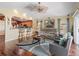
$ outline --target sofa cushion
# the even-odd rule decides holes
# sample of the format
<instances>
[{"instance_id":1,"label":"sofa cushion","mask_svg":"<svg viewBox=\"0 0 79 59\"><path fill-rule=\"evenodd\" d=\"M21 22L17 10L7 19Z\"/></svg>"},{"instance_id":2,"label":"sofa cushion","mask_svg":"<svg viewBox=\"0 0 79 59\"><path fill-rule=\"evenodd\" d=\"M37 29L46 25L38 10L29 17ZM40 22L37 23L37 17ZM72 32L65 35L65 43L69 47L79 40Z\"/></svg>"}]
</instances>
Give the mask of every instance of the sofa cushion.
<instances>
[{"instance_id":1,"label":"sofa cushion","mask_svg":"<svg viewBox=\"0 0 79 59\"><path fill-rule=\"evenodd\" d=\"M59 42L59 45L63 46L64 44L64 39L62 37Z\"/></svg>"},{"instance_id":2,"label":"sofa cushion","mask_svg":"<svg viewBox=\"0 0 79 59\"><path fill-rule=\"evenodd\" d=\"M68 46L67 45L67 41L69 40L65 40L63 37L61 40L60 38L59 45L60 45L64 47Z\"/></svg>"}]
</instances>

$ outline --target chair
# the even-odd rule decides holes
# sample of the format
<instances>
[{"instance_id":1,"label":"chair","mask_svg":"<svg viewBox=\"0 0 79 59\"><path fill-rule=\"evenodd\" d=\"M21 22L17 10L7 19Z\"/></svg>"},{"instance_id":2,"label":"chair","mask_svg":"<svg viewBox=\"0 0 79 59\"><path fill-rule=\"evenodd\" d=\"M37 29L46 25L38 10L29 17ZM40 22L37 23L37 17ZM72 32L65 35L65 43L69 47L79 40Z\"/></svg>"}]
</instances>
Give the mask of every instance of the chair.
<instances>
[{"instance_id":1,"label":"chair","mask_svg":"<svg viewBox=\"0 0 79 59\"><path fill-rule=\"evenodd\" d=\"M51 55L56 56L67 56L69 53L72 41L73 38L71 36L70 39L67 40L67 42L66 47L61 46L55 43L49 44L49 50L51 54Z\"/></svg>"},{"instance_id":2,"label":"chair","mask_svg":"<svg viewBox=\"0 0 79 59\"><path fill-rule=\"evenodd\" d=\"M32 36L33 39L32 44L36 39L39 43L40 45L40 37L38 31L35 31Z\"/></svg>"}]
</instances>

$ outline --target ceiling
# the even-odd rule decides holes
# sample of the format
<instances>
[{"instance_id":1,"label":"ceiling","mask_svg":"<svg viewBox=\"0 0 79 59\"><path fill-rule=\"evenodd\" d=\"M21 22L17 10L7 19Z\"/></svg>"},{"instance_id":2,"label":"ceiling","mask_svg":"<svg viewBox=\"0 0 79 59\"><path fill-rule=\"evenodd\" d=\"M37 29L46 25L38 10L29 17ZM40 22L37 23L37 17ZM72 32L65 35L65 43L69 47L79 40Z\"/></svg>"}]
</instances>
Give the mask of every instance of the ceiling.
<instances>
[{"instance_id":1,"label":"ceiling","mask_svg":"<svg viewBox=\"0 0 79 59\"><path fill-rule=\"evenodd\" d=\"M45 13L39 13L28 10L26 7L28 4L34 4L38 2L0 2L0 9L3 8L9 9L7 8L11 9L9 8L14 9L16 9L21 11L25 13L30 16L37 18L41 18L45 16L65 16L69 14L71 14L72 15L76 10L79 6L79 3L77 2L40 2L43 4L47 6L48 8L47 12Z\"/></svg>"}]
</instances>

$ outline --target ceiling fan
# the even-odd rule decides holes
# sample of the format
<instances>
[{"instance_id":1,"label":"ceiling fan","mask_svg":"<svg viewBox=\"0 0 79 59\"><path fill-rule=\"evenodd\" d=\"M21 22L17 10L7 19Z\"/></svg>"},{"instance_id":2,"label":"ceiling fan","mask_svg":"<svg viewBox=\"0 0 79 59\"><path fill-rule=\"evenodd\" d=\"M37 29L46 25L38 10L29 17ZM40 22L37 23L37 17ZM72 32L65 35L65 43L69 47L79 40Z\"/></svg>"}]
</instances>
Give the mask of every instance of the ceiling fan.
<instances>
[{"instance_id":1,"label":"ceiling fan","mask_svg":"<svg viewBox=\"0 0 79 59\"><path fill-rule=\"evenodd\" d=\"M26 7L27 9L31 11L35 11L39 13L46 12L48 8L48 7L43 4L40 2L36 3L38 4L28 4Z\"/></svg>"}]
</instances>

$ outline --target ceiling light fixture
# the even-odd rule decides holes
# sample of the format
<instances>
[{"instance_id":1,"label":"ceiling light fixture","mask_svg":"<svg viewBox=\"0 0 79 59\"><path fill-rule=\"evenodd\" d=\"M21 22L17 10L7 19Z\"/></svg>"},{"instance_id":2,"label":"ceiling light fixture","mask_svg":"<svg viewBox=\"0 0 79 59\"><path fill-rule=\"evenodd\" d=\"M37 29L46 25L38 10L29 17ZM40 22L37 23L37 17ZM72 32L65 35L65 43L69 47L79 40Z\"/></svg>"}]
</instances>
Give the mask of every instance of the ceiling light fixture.
<instances>
[{"instance_id":1,"label":"ceiling light fixture","mask_svg":"<svg viewBox=\"0 0 79 59\"><path fill-rule=\"evenodd\" d=\"M46 12L48 8L48 7L44 5L40 2L36 3L38 4L29 4L27 7L29 10L39 12L37 13Z\"/></svg>"},{"instance_id":2,"label":"ceiling light fixture","mask_svg":"<svg viewBox=\"0 0 79 59\"><path fill-rule=\"evenodd\" d=\"M18 14L18 11L15 9L13 10L15 14Z\"/></svg>"},{"instance_id":3,"label":"ceiling light fixture","mask_svg":"<svg viewBox=\"0 0 79 59\"><path fill-rule=\"evenodd\" d=\"M40 13L41 12L46 12L48 8L46 6L42 4L40 3L42 2L38 2L38 3L35 7L36 9L35 10Z\"/></svg>"}]
</instances>

